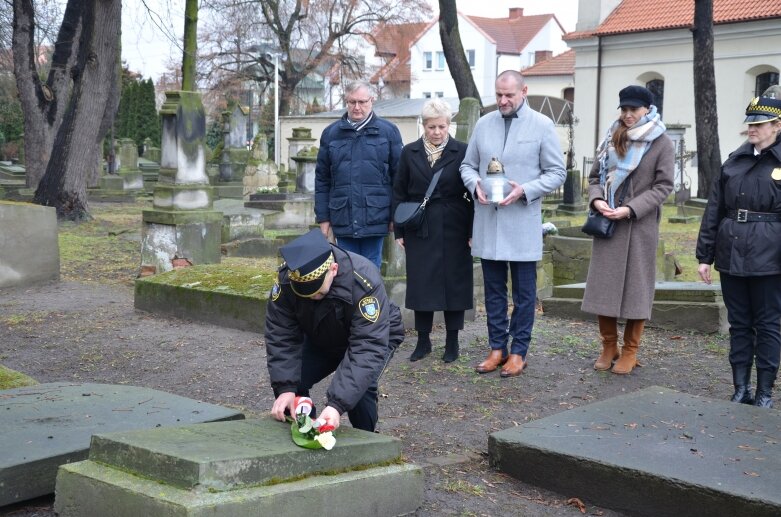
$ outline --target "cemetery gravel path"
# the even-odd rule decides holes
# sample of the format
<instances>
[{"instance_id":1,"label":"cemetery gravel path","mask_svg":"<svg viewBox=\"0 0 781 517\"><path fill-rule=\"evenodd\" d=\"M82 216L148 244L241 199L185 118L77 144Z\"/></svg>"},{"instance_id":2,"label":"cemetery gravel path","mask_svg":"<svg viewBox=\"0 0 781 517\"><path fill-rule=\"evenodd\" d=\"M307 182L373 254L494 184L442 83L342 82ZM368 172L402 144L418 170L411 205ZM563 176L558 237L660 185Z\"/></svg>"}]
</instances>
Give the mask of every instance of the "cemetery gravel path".
<instances>
[{"instance_id":1,"label":"cemetery gravel path","mask_svg":"<svg viewBox=\"0 0 781 517\"><path fill-rule=\"evenodd\" d=\"M472 368L486 353L485 318L479 313L475 322L468 322L461 337L462 357L448 366L442 362L444 328L436 328L432 336L436 348L429 357L414 363L407 361L416 339L410 334L380 381L380 432L401 438L406 459L426 468L425 502L415 515L510 516L574 516L584 514L567 500L575 497L585 502L585 515L617 516L622 514L589 505L590 493L552 493L524 484L489 468L487 458L487 436L492 432L655 384L696 395L725 399L731 395L731 378L727 358L727 336L646 329L639 356L645 366L624 377L591 369L598 350L596 323L589 321L571 321L538 314L526 372L518 378L502 379L497 374L477 375ZM65 381L127 384L144 386L243 410L250 417L266 413L273 402L266 369L262 335L136 311L130 286L74 282L60 282L24 288L0 288L0 363L43 382ZM0 514L19 516L54 516L51 497L0 509ZM315 401L323 401L323 389L313 393ZM593 487L598 490L619 488Z\"/></svg>"}]
</instances>

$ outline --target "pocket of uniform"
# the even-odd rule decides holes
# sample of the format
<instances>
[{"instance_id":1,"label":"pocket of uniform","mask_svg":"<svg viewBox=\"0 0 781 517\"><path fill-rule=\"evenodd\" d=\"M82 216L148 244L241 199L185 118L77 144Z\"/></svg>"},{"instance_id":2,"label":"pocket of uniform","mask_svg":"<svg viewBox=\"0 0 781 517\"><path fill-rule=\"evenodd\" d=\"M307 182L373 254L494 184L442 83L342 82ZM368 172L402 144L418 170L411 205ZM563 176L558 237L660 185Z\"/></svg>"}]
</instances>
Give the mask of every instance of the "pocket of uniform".
<instances>
[{"instance_id":1,"label":"pocket of uniform","mask_svg":"<svg viewBox=\"0 0 781 517\"><path fill-rule=\"evenodd\" d=\"M390 223L390 204L391 204L389 196L367 196L366 200L367 214L367 225Z\"/></svg>"},{"instance_id":2,"label":"pocket of uniform","mask_svg":"<svg viewBox=\"0 0 781 517\"><path fill-rule=\"evenodd\" d=\"M350 222L350 208L348 202L348 198L344 197L332 197L329 201L329 212L330 222L332 226L349 226Z\"/></svg>"}]
</instances>

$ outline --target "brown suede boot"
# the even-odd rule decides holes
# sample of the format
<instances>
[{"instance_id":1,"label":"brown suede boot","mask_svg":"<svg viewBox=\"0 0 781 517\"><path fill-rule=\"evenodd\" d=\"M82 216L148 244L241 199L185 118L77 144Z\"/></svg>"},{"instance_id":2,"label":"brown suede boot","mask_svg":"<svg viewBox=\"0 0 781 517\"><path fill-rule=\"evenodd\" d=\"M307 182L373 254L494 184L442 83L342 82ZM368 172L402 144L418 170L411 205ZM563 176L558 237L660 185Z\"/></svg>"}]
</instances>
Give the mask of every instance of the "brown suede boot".
<instances>
[{"instance_id":1,"label":"brown suede boot","mask_svg":"<svg viewBox=\"0 0 781 517\"><path fill-rule=\"evenodd\" d=\"M602 342L602 353L594 364L594 369L602 371L610 369L614 360L619 359L619 352L617 342L618 338L617 329L617 318L599 315L598 318L600 335Z\"/></svg>"},{"instance_id":2,"label":"brown suede boot","mask_svg":"<svg viewBox=\"0 0 781 517\"><path fill-rule=\"evenodd\" d=\"M637 360L637 352L644 327L645 320L627 320L624 332L624 343L621 351L621 355L614 365L611 371L617 374L628 374L637 366L641 366Z\"/></svg>"}]
</instances>

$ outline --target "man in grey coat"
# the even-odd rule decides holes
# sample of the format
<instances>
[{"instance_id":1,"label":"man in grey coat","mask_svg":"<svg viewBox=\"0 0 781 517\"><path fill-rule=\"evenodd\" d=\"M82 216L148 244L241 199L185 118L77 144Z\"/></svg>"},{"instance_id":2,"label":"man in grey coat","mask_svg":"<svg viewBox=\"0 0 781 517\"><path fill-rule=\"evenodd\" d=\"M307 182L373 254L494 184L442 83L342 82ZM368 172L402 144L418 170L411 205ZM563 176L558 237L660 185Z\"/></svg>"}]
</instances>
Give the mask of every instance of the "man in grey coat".
<instances>
[{"instance_id":1,"label":"man in grey coat","mask_svg":"<svg viewBox=\"0 0 781 517\"><path fill-rule=\"evenodd\" d=\"M484 285L490 352L487 358L475 368L478 373L492 372L503 365L501 377L519 376L524 368L534 320L536 296L536 262L542 259L542 226L541 205L542 197L562 185L566 176L563 157L553 123L550 119L532 110L526 101L527 87L521 74L509 69L497 77L495 87L498 110L484 116L477 122L460 169L463 182L478 202L475 207L472 246L472 255L481 258ZM490 203L481 184L492 158L496 158L503 164L510 191L500 203ZM507 276L508 268L512 279L513 311L508 323ZM510 340L510 353L508 357L508 340Z\"/></svg>"}]
</instances>

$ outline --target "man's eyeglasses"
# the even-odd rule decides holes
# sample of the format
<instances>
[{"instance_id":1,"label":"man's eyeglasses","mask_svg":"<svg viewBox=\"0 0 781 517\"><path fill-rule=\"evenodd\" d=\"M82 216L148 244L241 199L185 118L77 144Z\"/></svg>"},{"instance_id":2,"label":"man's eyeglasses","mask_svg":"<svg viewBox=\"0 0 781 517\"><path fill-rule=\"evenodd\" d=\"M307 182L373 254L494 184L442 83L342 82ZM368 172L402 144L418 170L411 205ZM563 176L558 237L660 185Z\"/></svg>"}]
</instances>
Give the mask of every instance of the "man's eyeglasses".
<instances>
[{"instance_id":1,"label":"man's eyeglasses","mask_svg":"<svg viewBox=\"0 0 781 517\"><path fill-rule=\"evenodd\" d=\"M371 100L373 99L366 99L364 100L347 100L347 104L352 107L357 106L355 105L361 106L365 106L373 101Z\"/></svg>"}]
</instances>

